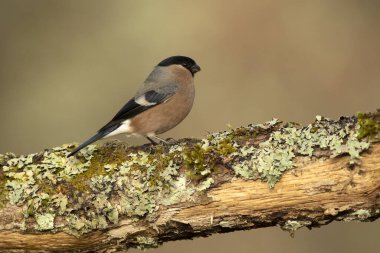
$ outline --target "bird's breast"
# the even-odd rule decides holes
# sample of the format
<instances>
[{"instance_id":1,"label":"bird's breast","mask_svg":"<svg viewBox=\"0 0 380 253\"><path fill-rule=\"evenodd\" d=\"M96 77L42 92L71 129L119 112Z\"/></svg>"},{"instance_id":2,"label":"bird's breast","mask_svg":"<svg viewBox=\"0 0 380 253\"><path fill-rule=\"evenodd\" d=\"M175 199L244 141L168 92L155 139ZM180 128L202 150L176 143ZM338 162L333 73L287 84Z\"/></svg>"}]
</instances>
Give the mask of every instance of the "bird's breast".
<instances>
[{"instance_id":1,"label":"bird's breast","mask_svg":"<svg viewBox=\"0 0 380 253\"><path fill-rule=\"evenodd\" d=\"M195 95L195 91L192 77L187 80L180 80L181 82L180 88L178 89L177 93L165 102L149 109L145 111L131 119L130 125L134 130L134 132L138 134L145 135L153 133L156 134L160 134L165 132L171 129L177 125L188 115L191 110L193 103Z\"/></svg>"}]
</instances>

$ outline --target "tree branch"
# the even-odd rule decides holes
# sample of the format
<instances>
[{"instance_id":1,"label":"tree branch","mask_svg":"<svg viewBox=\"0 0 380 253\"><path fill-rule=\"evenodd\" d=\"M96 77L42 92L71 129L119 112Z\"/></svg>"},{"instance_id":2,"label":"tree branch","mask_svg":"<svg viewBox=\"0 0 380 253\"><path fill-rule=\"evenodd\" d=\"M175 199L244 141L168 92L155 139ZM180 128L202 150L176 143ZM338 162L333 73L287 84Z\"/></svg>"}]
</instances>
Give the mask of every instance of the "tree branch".
<instances>
[{"instance_id":1,"label":"tree branch","mask_svg":"<svg viewBox=\"0 0 380 253\"><path fill-rule=\"evenodd\" d=\"M124 249L131 247L155 247L163 242L238 230L275 226L291 232L305 226L310 228L327 224L334 220L350 220L369 221L377 219L380 214L380 146L379 142L380 116L379 112L341 118L336 121L317 116L317 120L304 128L294 123L284 123L274 120L264 124L248 126L212 134L201 140L189 139L174 141L167 145L127 147L117 141L100 147L93 145L80 152L77 157L65 158L75 145L71 144L20 157L10 153L0 155L0 251L66 251L101 252Z\"/></svg>"}]
</instances>

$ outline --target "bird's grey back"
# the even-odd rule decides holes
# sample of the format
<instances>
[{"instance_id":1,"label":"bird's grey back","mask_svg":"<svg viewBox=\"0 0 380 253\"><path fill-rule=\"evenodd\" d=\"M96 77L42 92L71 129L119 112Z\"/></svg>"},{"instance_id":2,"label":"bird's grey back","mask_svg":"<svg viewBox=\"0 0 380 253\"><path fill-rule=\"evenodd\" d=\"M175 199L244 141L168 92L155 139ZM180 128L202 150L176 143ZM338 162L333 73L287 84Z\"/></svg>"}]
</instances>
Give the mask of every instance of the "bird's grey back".
<instances>
[{"instance_id":1,"label":"bird's grey back","mask_svg":"<svg viewBox=\"0 0 380 253\"><path fill-rule=\"evenodd\" d=\"M179 86L178 81L175 75L169 68L165 67L156 66L138 90L135 96L135 98L136 98L151 90L154 90L159 93L164 94L175 93Z\"/></svg>"}]
</instances>

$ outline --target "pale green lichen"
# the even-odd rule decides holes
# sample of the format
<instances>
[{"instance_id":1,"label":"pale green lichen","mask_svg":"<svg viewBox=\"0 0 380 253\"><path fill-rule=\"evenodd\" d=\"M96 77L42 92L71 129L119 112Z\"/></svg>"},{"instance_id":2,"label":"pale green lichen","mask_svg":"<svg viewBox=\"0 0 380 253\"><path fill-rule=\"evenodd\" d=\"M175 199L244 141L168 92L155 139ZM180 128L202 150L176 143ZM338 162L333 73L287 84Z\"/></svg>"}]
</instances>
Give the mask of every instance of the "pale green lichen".
<instances>
[{"instance_id":1,"label":"pale green lichen","mask_svg":"<svg viewBox=\"0 0 380 253\"><path fill-rule=\"evenodd\" d=\"M334 121L318 116L316 122L303 128L289 124L277 129L273 127L280 123L276 120L254 126L248 126L245 132L265 131L272 128L268 139L257 146L249 144L240 145L236 152L230 155L236 162L231 164L237 176L248 179L255 179L260 178L268 182L269 187L273 187L276 182L280 179L284 171L294 168L294 159L297 154L308 157L312 157L315 151L319 149L329 151L331 156L335 156L346 153L350 155L352 164L356 163L360 157L360 153L369 148L368 142L358 140L357 136L357 129L354 119L348 119L342 123L341 121ZM238 147L237 142L232 145Z\"/></svg>"},{"instance_id":2,"label":"pale green lichen","mask_svg":"<svg viewBox=\"0 0 380 253\"><path fill-rule=\"evenodd\" d=\"M27 230L27 228L26 224L25 219L20 222L22 223L15 224L17 228L18 226L20 230L25 231Z\"/></svg>"},{"instance_id":3,"label":"pale green lichen","mask_svg":"<svg viewBox=\"0 0 380 253\"><path fill-rule=\"evenodd\" d=\"M199 184L196 189L198 191L203 191L209 188L210 188L210 186L214 183L214 179L210 177L211 178L208 178L200 183Z\"/></svg>"},{"instance_id":4,"label":"pale green lichen","mask_svg":"<svg viewBox=\"0 0 380 253\"><path fill-rule=\"evenodd\" d=\"M347 215L343 220L346 221L351 221L355 220L364 221L368 220L372 215L370 211L365 209L360 209L358 210L353 212Z\"/></svg>"},{"instance_id":5,"label":"pale green lichen","mask_svg":"<svg viewBox=\"0 0 380 253\"><path fill-rule=\"evenodd\" d=\"M91 220L91 221L84 217L78 217L78 215L74 214L69 214L66 216L66 220L68 224L68 228L64 231L75 236L79 236L92 230L92 228L96 228L97 226L93 224L94 220Z\"/></svg>"},{"instance_id":6,"label":"pale green lichen","mask_svg":"<svg viewBox=\"0 0 380 253\"><path fill-rule=\"evenodd\" d=\"M68 218L63 223L57 224L57 228L67 224L65 231L77 236L89 232L93 229L106 228L110 223L117 224L120 216L139 217L152 215L159 206L177 204L187 200L197 191L201 192L212 186L213 180L210 176L201 180L196 184L189 184L190 180L187 176L179 174L180 165L186 157L182 153L183 146L178 145L171 148L167 156L158 149L153 152L140 151L128 153L122 158L114 158L119 162L102 164L99 160L96 148L90 147L81 152L79 159L74 157L67 158L68 150L62 147L46 151L42 154L33 154L29 156L9 159L3 168L7 181L5 185L8 192L8 200L13 204L26 204L25 218L35 218L37 230L47 230L55 228L45 223L50 214L56 211L55 215L64 215ZM86 203L86 211L83 211L83 203ZM72 197L65 194L72 193Z\"/></svg>"},{"instance_id":7,"label":"pale green lichen","mask_svg":"<svg viewBox=\"0 0 380 253\"><path fill-rule=\"evenodd\" d=\"M136 237L136 241L138 244L138 248L140 249L151 248L158 247L158 243L156 239L152 237L138 236Z\"/></svg>"},{"instance_id":8,"label":"pale green lichen","mask_svg":"<svg viewBox=\"0 0 380 253\"><path fill-rule=\"evenodd\" d=\"M68 200L68 196L65 195L61 193L59 193L52 196L52 203L57 209L58 207L58 214L60 215L64 214L67 208Z\"/></svg>"},{"instance_id":9,"label":"pale green lichen","mask_svg":"<svg viewBox=\"0 0 380 253\"><path fill-rule=\"evenodd\" d=\"M67 159L66 156L69 152L63 147L53 149L54 152L45 151L43 155L33 154L26 156L22 156L8 160L3 169L8 179L5 186L9 193L8 200L9 198L11 204L18 204L23 202L32 195L36 195L36 192L41 190L39 183L43 182L43 186L45 190L48 190L49 186L51 191L58 182L71 178L77 174L82 173L90 166L89 160L83 163L76 159ZM33 163L33 159L38 159L39 155L43 157L39 163Z\"/></svg>"},{"instance_id":10,"label":"pale green lichen","mask_svg":"<svg viewBox=\"0 0 380 253\"><path fill-rule=\"evenodd\" d=\"M36 229L41 231L50 230L54 228L54 222L55 214L50 213L46 213L44 214L36 214L35 216L37 225Z\"/></svg>"},{"instance_id":11,"label":"pale green lichen","mask_svg":"<svg viewBox=\"0 0 380 253\"><path fill-rule=\"evenodd\" d=\"M180 177L175 181L173 182L174 186L173 184L174 189L176 189L173 193L166 196L167 197L162 196L160 203L164 205L171 205L177 203L179 203L183 201L188 200L195 191L195 189L187 185L187 181L186 177Z\"/></svg>"},{"instance_id":12,"label":"pale green lichen","mask_svg":"<svg viewBox=\"0 0 380 253\"><path fill-rule=\"evenodd\" d=\"M287 220L284 225L281 226L282 229L289 232L292 237L293 237L296 231L301 228L306 226L306 227L311 225L313 223L310 221L303 221L291 220Z\"/></svg>"},{"instance_id":13,"label":"pale green lichen","mask_svg":"<svg viewBox=\"0 0 380 253\"><path fill-rule=\"evenodd\" d=\"M220 221L218 225L221 227L226 228L232 228L234 225L234 223L230 221Z\"/></svg>"},{"instance_id":14,"label":"pale green lichen","mask_svg":"<svg viewBox=\"0 0 380 253\"><path fill-rule=\"evenodd\" d=\"M285 125L275 119L264 124L239 128L212 134L199 142L182 143L169 146L158 145L149 149L127 150L119 145L100 147L91 145L80 151L76 157L66 157L74 145L65 145L37 154L17 157L12 154L0 155L0 164L2 168L0 175L2 190L0 194L10 203L25 207L25 220L19 222L24 225L24 229L51 230L63 227L66 232L78 236L96 229L103 229L110 225L119 223L120 217L137 218L156 219L156 211L162 206L176 205L201 195L214 185L214 174L218 172L218 164L221 163L233 169L233 173L227 173L229 180L233 175L246 179L263 179L271 188L279 180L284 172L294 168L294 158L298 155L312 157L317 149L328 150L332 156L348 153L355 162L360 158L361 152L368 148L368 143L363 140L358 140L355 133L356 129L354 120L346 120L344 124L319 117L315 123L303 128L293 124ZM155 245L153 240L141 237L138 242ZM255 136L267 137L255 144ZM62 214L67 219L54 219ZM222 221L220 226L229 226Z\"/></svg>"},{"instance_id":15,"label":"pale green lichen","mask_svg":"<svg viewBox=\"0 0 380 253\"><path fill-rule=\"evenodd\" d=\"M346 145L348 154L350 155L351 159L350 163L353 164L357 162L360 158L360 153L364 150L368 149L369 147L369 143L365 142L357 141L359 140L351 138L347 141Z\"/></svg>"}]
</instances>

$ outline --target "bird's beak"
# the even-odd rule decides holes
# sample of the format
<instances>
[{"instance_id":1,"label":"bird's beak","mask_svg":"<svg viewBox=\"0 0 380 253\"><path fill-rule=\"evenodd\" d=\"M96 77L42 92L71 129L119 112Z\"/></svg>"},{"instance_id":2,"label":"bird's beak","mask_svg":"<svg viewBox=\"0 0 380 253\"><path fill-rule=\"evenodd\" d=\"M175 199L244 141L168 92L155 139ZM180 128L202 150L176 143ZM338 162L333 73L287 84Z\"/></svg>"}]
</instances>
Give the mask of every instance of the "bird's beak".
<instances>
[{"instance_id":1,"label":"bird's beak","mask_svg":"<svg viewBox=\"0 0 380 253\"><path fill-rule=\"evenodd\" d=\"M201 69L199 65L196 64L193 66L192 67L191 69L193 73L199 72Z\"/></svg>"}]
</instances>

